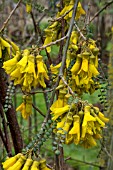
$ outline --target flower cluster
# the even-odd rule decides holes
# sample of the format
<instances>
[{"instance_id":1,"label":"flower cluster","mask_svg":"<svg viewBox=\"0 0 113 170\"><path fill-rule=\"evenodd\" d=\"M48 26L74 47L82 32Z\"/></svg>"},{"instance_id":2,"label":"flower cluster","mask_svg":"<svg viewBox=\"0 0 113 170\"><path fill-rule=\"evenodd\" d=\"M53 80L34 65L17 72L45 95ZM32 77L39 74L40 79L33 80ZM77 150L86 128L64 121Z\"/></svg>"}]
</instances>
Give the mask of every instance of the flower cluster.
<instances>
[{"instance_id":1,"label":"flower cluster","mask_svg":"<svg viewBox=\"0 0 113 170\"><path fill-rule=\"evenodd\" d=\"M41 158L40 160L35 160L35 161L30 158L27 158L27 156L22 154L23 153L20 153L16 155L7 159L6 161L2 163L3 167L4 170L29 170L27 169L32 170L49 170L51 169L47 167L46 163L46 159L42 158L44 159Z\"/></svg>"},{"instance_id":2,"label":"flower cluster","mask_svg":"<svg viewBox=\"0 0 113 170\"><path fill-rule=\"evenodd\" d=\"M49 27L45 29L45 33L46 37L44 43L44 45L46 45L61 38L61 26L62 28L61 22L57 21L55 21L55 22L48 26ZM65 31L64 29L65 36L69 27L69 22L72 17L73 8L74 2L73 0L69 1L66 1L64 0L64 8L56 14L56 20L60 17L61 17L66 14L65 18L64 16L65 24ZM82 7L80 1L77 8L77 10L76 17L74 18L79 19L80 17L80 16L85 14L85 12ZM48 47L46 48L49 54L51 51L51 47ZM59 3L58 5L58 9L60 7ZM69 12L67 14L67 11L71 11Z\"/></svg>"},{"instance_id":3,"label":"flower cluster","mask_svg":"<svg viewBox=\"0 0 113 170\"><path fill-rule=\"evenodd\" d=\"M67 81L69 86L71 87L73 91L79 95L82 95L84 91L85 93L89 92L91 95L95 90L95 89L99 88L99 83L96 81L94 81L94 77L95 78L99 75L98 68L98 56L99 50L96 46L95 41L92 39L87 40L87 42L83 42L82 47L81 46L79 47L77 43L79 41L77 32L75 31L73 31L71 36L70 43L67 54L66 64L66 68L64 73L64 77L65 77ZM53 78L58 75L59 71L59 69L61 66L61 62L55 66L51 65L50 68L53 75Z\"/></svg>"},{"instance_id":4,"label":"flower cluster","mask_svg":"<svg viewBox=\"0 0 113 170\"><path fill-rule=\"evenodd\" d=\"M87 102L85 100L84 102L76 98L75 101L73 99L70 104L68 101L70 95L68 94L66 94L65 90L60 90L58 100L55 101L51 107L52 120L54 121L58 120L57 125L57 129L56 133L66 134L65 142L66 144L75 143L76 145L80 144L82 145L86 148L88 148L96 145L96 139L102 138L101 137L102 128L104 128L106 123L110 120L104 116L103 113L100 112L99 108L95 107Z\"/></svg>"},{"instance_id":5,"label":"flower cluster","mask_svg":"<svg viewBox=\"0 0 113 170\"><path fill-rule=\"evenodd\" d=\"M15 56L11 59L4 62L3 67L5 69L6 73L10 75L10 79L14 81L14 85L20 85L23 91L29 92L32 88L32 87L36 87L36 86L40 85L44 88L46 87L45 80L46 79L48 80L49 78L47 74L47 70L46 66L43 61L43 57L41 55L37 55L36 57L32 54L31 53L29 49L25 49L22 54L18 51L17 51Z\"/></svg>"}]
</instances>

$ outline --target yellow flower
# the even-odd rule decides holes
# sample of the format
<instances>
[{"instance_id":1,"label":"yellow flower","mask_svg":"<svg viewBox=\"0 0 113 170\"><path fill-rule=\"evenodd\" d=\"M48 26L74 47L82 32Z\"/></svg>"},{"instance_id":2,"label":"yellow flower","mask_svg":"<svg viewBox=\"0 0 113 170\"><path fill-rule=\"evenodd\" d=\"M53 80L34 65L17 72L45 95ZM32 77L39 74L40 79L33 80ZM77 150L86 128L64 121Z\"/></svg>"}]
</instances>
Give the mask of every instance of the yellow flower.
<instances>
[{"instance_id":1,"label":"yellow flower","mask_svg":"<svg viewBox=\"0 0 113 170\"><path fill-rule=\"evenodd\" d=\"M109 119L105 117L103 113L100 112L99 111L98 116L103 122L107 123L109 120Z\"/></svg>"},{"instance_id":2,"label":"yellow flower","mask_svg":"<svg viewBox=\"0 0 113 170\"><path fill-rule=\"evenodd\" d=\"M34 78L36 79L35 65L35 57L33 55L29 55L28 58L28 62L27 66L24 71L25 72L30 73L28 74L33 74Z\"/></svg>"},{"instance_id":3,"label":"yellow flower","mask_svg":"<svg viewBox=\"0 0 113 170\"><path fill-rule=\"evenodd\" d=\"M40 162L36 161L33 161L33 163L30 170L39 170L39 166Z\"/></svg>"},{"instance_id":4,"label":"yellow flower","mask_svg":"<svg viewBox=\"0 0 113 170\"><path fill-rule=\"evenodd\" d=\"M57 129L62 128L63 128L67 118L67 115L61 117L61 121L57 123Z\"/></svg>"},{"instance_id":5,"label":"yellow flower","mask_svg":"<svg viewBox=\"0 0 113 170\"><path fill-rule=\"evenodd\" d=\"M61 68L61 63L57 64L56 66L53 66L51 63L50 67L52 74L53 74L57 75L59 71L60 66Z\"/></svg>"},{"instance_id":6,"label":"yellow flower","mask_svg":"<svg viewBox=\"0 0 113 170\"><path fill-rule=\"evenodd\" d=\"M82 126L82 136L80 137L84 138L86 134L87 128L87 123L90 121L96 121L96 118L91 115L90 114L90 108L91 110L90 106L88 106L86 105L84 109L84 116Z\"/></svg>"},{"instance_id":7,"label":"yellow flower","mask_svg":"<svg viewBox=\"0 0 113 170\"><path fill-rule=\"evenodd\" d=\"M22 169L23 170L29 170L30 167L33 161L32 159L27 159Z\"/></svg>"},{"instance_id":8,"label":"yellow flower","mask_svg":"<svg viewBox=\"0 0 113 170\"><path fill-rule=\"evenodd\" d=\"M2 163L3 167L5 170L14 165L19 158L22 154L20 153L18 154L13 157L8 158L5 162Z\"/></svg>"},{"instance_id":9,"label":"yellow flower","mask_svg":"<svg viewBox=\"0 0 113 170\"><path fill-rule=\"evenodd\" d=\"M76 61L72 68L71 69L72 75L75 74L77 74L81 67L82 61L81 56L79 55L77 55Z\"/></svg>"},{"instance_id":10,"label":"yellow flower","mask_svg":"<svg viewBox=\"0 0 113 170\"><path fill-rule=\"evenodd\" d=\"M26 12L29 13L32 11L32 5L30 4L26 4Z\"/></svg>"},{"instance_id":11,"label":"yellow flower","mask_svg":"<svg viewBox=\"0 0 113 170\"><path fill-rule=\"evenodd\" d=\"M47 74L48 70L47 72L47 68L43 61L43 57L41 55L37 55L39 56L36 56L37 68L37 78L40 85L45 88L46 86L44 79L45 79L49 80L49 76Z\"/></svg>"},{"instance_id":12,"label":"yellow flower","mask_svg":"<svg viewBox=\"0 0 113 170\"><path fill-rule=\"evenodd\" d=\"M15 57L11 59L6 61L6 62L3 63L3 67L5 70L7 74L11 74L16 68L16 65L21 56L20 52L18 51L17 51L15 56L13 56Z\"/></svg>"},{"instance_id":13,"label":"yellow flower","mask_svg":"<svg viewBox=\"0 0 113 170\"><path fill-rule=\"evenodd\" d=\"M66 122L64 123L64 127L62 128L64 132L68 132L70 128L70 126L71 126L73 121L72 112L69 112L67 116Z\"/></svg>"},{"instance_id":14,"label":"yellow flower","mask_svg":"<svg viewBox=\"0 0 113 170\"><path fill-rule=\"evenodd\" d=\"M89 77L93 77L94 75L94 77L98 75L99 75L99 73L96 67L95 66L92 58L90 58L89 62L88 71L88 75Z\"/></svg>"},{"instance_id":15,"label":"yellow flower","mask_svg":"<svg viewBox=\"0 0 113 170\"><path fill-rule=\"evenodd\" d=\"M45 29L46 38L45 39L43 46L47 45L52 42L53 32L51 29ZM51 46L50 46L46 48L48 53L52 52L51 51Z\"/></svg>"},{"instance_id":16,"label":"yellow flower","mask_svg":"<svg viewBox=\"0 0 113 170\"><path fill-rule=\"evenodd\" d=\"M59 108L55 108L53 112L54 116L53 115L52 120L55 120L60 116L69 111L70 106L68 105L63 106L65 107ZM50 109L51 109L51 108L50 107Z\"/></svg>"},{"instance_id":17,"label":"yellow flower","mask_svg":"<svg viewBox=\"0 0 113 170\"><path fill-rule=\"evenodd\" d=\"M13 166L10 167L6 170L20 170L24 163L26 159L25 156L22 155L16 162Z\"/></svg>"},{"instance_id":18,"label":"yellow flower","mask_svg":"<svg viewBox=\"0 0 113 170\"><path fill-rule=\"evenodd\" d=\"M74 143L77 144L79 143L80 139L80 117L78 115L74 115L73 117L74 121L73 126L69 132L69 134L74 134Z\"/></svg>"},{"instance_id":19,"label":"yellow flower","mask_svg":"<svg viewBox=\"0 0 113 170\"><path fill-rule=\"evenodd\" d=\"M46 166L46 160L45 159L41 159L40 162L40 170L52 170Z\"/></svg>"},{"instance_id":20,"label":"yellow flower","mask_svg":"<svg viewBox=\"0 0 113 170\"><path fill-rule=\"evenodd\" d=\"M32 113L32 99L31 95L24 95L23 98L23 103L19 106L18 107L16 110L16 111L20 111L22 115L22 116L24 119L28 119L28 118Z\"/></svg>"}]
</instances>

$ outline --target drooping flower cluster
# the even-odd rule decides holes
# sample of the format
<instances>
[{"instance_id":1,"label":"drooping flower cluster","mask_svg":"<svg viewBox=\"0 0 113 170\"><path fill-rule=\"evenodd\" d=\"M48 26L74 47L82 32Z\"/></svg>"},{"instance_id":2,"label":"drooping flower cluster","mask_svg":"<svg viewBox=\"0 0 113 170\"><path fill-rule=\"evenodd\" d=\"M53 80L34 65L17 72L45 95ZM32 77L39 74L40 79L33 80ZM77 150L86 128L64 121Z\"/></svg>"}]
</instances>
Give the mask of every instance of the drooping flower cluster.
<instances>
[{"instance_id":1,"label":"drooping flower cluster","mask_svg":"<svg viewBox=\"0 0 113 170\"><path fill-rule=\"evenodd\" d=\"M6 73L10 75L10 79L14 81L14 85L20 85L22 88L22 90L27 92L31 91L32 87L36 87L36 86L40 85L44 88L46 87L45 80L46 79L48 80L49 78L47 74L47 68L45 64L44 65L43 57L41 55L37 55L36 57L32 54L31 54L29 49L25 49L22 54L18 51L17 52L15 56L11 59L5 62L4 61L3 68L5 69Z\"/></svg>"},{"instance_id":2,"label":"drooping flower cluster","mask_svg":"<svg viewBox=\"0 0 113 170\"><path fill-rule=\"evenodd\" d=\"M61 38L61 26L62 28L61 22L57 21L56 21L45 29L45 31L46 39L45 37L44 45L46 45ZM65 31L64 29L65 36L69 27L69 22L72 17L73 8L74 2L73 0L70 1L64 1L64 7L61 11L56 14L56 20L60 17L61 17L66 14L65 18L64 16L65 24ZM76 17L74 17L78 20L80 17L80 16L85 14L85 12L82 7L80 1L77 8L77 10ZM51 47L48 47L46 48L49 54L51 51ZM71 11L69 12L67 14L67 11ZM58 6L59 8L59 5Z\"/></svg>"},{"instance_id":3,"label":"drooping flower cluster","mask_svg":"<svg viewBox=\"0 0 113 170\"><path fill-rule=\"evenodd\" d=\"M16 111L20 111L22 115L23 118L26 119L32 114L32 99L31 95L24 95L23 98L23 103L19 106L17 107Z\"/></svg>"},{"instance_id":4,"label":"drooping flower cluster","mask_svg":"<svg viewBox=\"0 0 113 170\"><path fill-rule=\"evenodd\" d=\"M58 100L56 100L53 104L50 109L51 109L52 119L53 121L57 121L58 119L57 126L57 133L66 134L65 144L75 143L76 145L80 144L87 148L97 145L96 140L97 139L101 138L102 127L103 128L104 128L106 123L110 120L104 116L103 113L100 112L99 108L95 107L92 105L86 102L84 102L80 100L77 101L77 98L74 102L74 100L70 103L68 103L69 94L67 95L65 90L60 90Z\"/></svg>"},{"instance_id":5,"label":"drooping flower cluster","mask_svg":"<svg viewBox=\"0 0 113 170\"><path fill-rule=\"evenodd\" d=\"M75 31L73 31L70 39L70 43L68 49L66 61L66 68L64 74L66 75L65 77L67 80L68 84L72 89L73 91L79 95L82 95L84 91L85 93L89 92L91 94L99 87L99 83L95 80L94 82L94 78L95 78L99 75L98 68L98 56L99 50L96 46L95 41L92 39L87 40L87 42L84 42L83 40L82 46L78 46L78 40L79 42L78 33ZM54 77L58 75L60 67L61 67L61 61L59 64L55 65L56 66L51 65L51 71Z\"/></svg>"},{"instance_id":6,"label":"drooping flower cluster","mask_svg":"<svg viewBox=\"0 0 113 170\"><path fill-rule=\"evenodd\" d=\"M27 158L27 156L22 154L23 153L20 153L16 155L7 159L6 161L2 163L3 167L4 170L29 170L27 169L32 170L49 170L51 169L46 166L46 159L44 159L44 158L37 161L30 158Z\"/></svg>"}]
</instances>

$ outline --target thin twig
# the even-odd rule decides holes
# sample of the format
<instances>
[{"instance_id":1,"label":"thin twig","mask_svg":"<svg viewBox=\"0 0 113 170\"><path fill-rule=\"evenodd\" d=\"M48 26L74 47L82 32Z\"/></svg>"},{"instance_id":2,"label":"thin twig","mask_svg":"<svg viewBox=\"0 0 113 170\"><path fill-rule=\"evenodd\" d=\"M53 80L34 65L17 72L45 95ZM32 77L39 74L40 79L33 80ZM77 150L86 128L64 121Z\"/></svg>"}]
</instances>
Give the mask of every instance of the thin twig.
<instances>
[{"instance_id":1,"label":"thin twig","mask_svg":"<svg viewBox=\"0 0 113 170\"><path fill-rule=\"evenodd\" d=\"M81 163L89 165L96 167L106 168L104 167L103 166L92 163L80 160L69 157L64 160L66 161L71 160Z\"/></svg>"},{"instance_id":2,"label":"thin twig","mask_svg":"<svg viewBox=\"0 0 113 170\"><path fill-rule=\"evenodd\" d=\"M46 116L41 112L42 111L38 108L33 104L32 103L33 108L39 112L44 118Z\"/></svg>"},{"instance_id":3,"label":"thin twig","mask_svg":"<svg viewBox=\"0 0 113 170\"><path fill-rule=\"evenodd\" d=\"M52 89L41 91L30 92L29 94L33 94L40 93L47 93L53 91L54 89L52 87Z\"/></svg>"},{"instance_id":4,"label":"thin twig","mask_svg":"<svg viewBox=\"0 0 113 170\"><path fill-rule=\"evenodd\" d=\"M46 48L52 45L54 45L61 41L62 41L67 38L67 35L57 40L46 45L39 48L41 50Z\"/></svg>"},{"instance_id":5,"label":"thin twig","mask_svg":"<svg viewBox=\"0 0 113 170\"><path fill-rule=\"evenodd\" d=\"M87 39L86 38L82 33L80 29L77 25L75 21L74 24L81 37L86 41Z\"/></svg>"},{"instance_id":6,"label":"thin twig","mask_svg":"<svg viewBox=\"0 0 113 170\"><path fill-rule=\"evenodd\" d=\"M3 24L2 28L1 28L0 32L3 32L9 21L16 10L19 6L22 1L23 0L19 0L17 4L13 10L12 10L10 14L6 20Z\"/></svg>"},{"instance_id":7,"label":"thin twig","mask_svg":"<svg viewBox=\"0 0 113 170\"><path fill-rule=\"evenodd\" d=\"M68 84L65 80L63 76L60 76L60 77L62 80L64 84L65 84L69 91L72 95L73 96L75 97L75 93L74 93Z\"/></svg>"},{"instance_id":8,"label":"thin twig","mask_svg":"<svg viewBox=\"0 0 113 170\"><path fill-rule=\"evenodd\" d=\"M106 3L104 7L101 8L103 9L101 9L95 13L95 14L92 19L91 19L87 25L89 25L89 23L91 23L100 13L113 3L113 0L111 1Z\"/></svg>"},{"instance_id":9,"label":"thin twig","mask_svg":"<svg viewBox=\"0 0 113 170\"><path fill-rule=\"evenodd\" d=\"M38 32L37 31L37 25L32 11L30 12L33 23L35 32L36 36Z\"/></svg>"}]
</instances>

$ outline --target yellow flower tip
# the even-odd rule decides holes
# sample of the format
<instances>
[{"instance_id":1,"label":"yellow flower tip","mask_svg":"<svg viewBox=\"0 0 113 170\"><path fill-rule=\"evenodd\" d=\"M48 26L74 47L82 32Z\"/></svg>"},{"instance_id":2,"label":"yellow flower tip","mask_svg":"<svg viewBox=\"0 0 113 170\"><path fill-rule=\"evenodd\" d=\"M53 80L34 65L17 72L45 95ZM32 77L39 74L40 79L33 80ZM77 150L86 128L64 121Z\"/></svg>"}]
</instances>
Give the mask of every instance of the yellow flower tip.
<instances>
[{"instance_id":1,"label":"yellow flower tip","mask_svg":"<svg viewBox=\"0 0 113 170\"><path fill-rule=\"evenodd\" d=\"M26 12L29 13L32 11L32 5L30 4L26 4Z\"/></svg>"},{"instance_id":2,"label":"yellow flower tip","mask_svg":"<svg viewBox=\"0 0 113 170\"><path fill-rule=\"evenodd\" d=\"M52 170L46 166L46 159L42 159L41 161L40 159L40 169L43 170Z\"/></svg>"},{"instance_id":3,"label":"yellow flower tip","mask_svg":"<svg viewBox=\"0 0 113 170\"><path fill-rule=\"evenodd\" d=\"M33 163L30 170L39 170L39 168L40 162L36 161L33 161Z\"/></svg>"},{"instance_id":4,"label":"yellow flower tip","mask_svg":"<svg viewBox=\"0 0 113 170\"><path fill-rule=\"evenodd\" d=\"M112 25L111 30L113 33L113 27Z\"/></svg>"},{"instance_id":5,"label":"yellow flower tip","mask_svg":"<svg viewBox=\"0 0 113 170\"><path fill-rule=\"evenodd\" d=\"M31 165L33 161L33 160L28 158L25 163L23 168L21 169L24 170L28 170Z\"/></svg>"},{"instance_id":6,"label":"yellow flower tip","mask_svg":"<svg viewBox=\"0 0 113 170\"><path fill-rule=\"evenodd\" d=\"M109 121L109 119L104 116L104 113L103 115L100 111L98 114L98 116L104 123L108 123Z\"/></svg>"}]
</instances>

